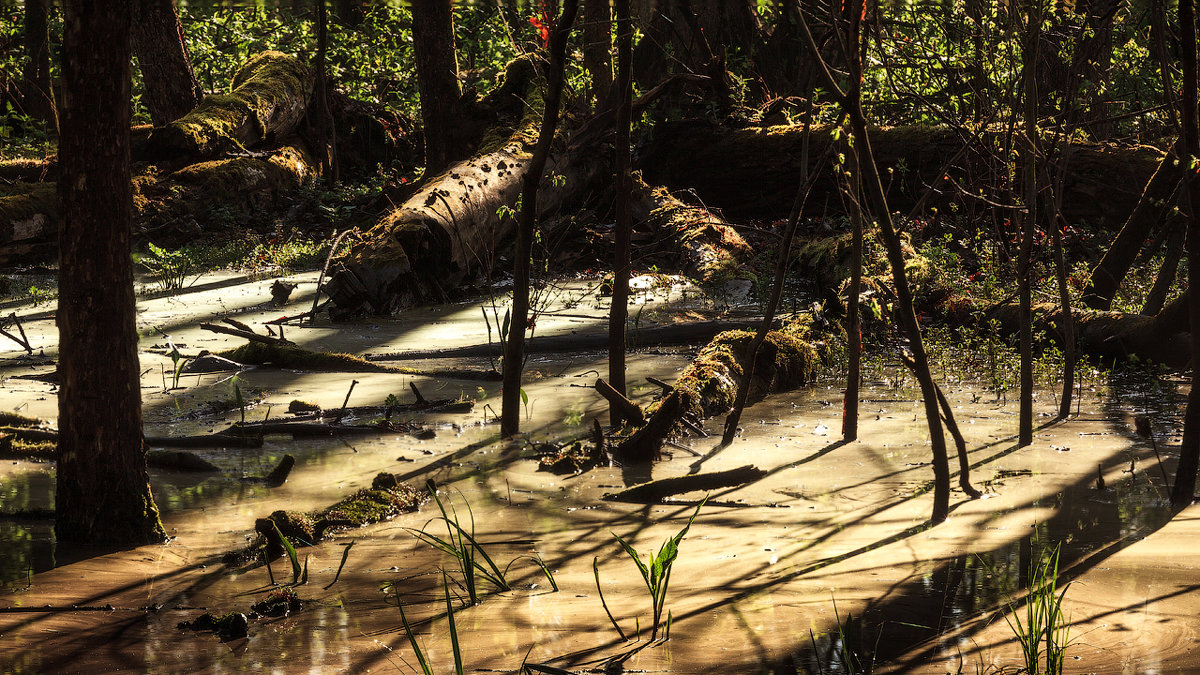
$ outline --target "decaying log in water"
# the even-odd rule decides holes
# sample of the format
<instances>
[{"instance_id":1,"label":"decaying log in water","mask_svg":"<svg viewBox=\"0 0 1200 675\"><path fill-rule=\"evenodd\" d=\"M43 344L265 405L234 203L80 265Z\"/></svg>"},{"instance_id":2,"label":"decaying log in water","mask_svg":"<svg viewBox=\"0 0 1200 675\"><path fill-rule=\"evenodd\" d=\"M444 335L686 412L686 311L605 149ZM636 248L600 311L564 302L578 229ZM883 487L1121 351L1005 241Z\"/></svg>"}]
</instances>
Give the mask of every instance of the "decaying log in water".
<instances>
[{"instance_id":1,"label":"decaying log in water","mask_svg":"<svg viewBox=\"0 0 1200 675\"><path fill-rule=\"evenodd\" d=\"M768 473L752 465L747 465L738 468L724 471L691 475L662 479L635 486L617 493L604 495L604 500L648 504L660 502L666 497L689 492L713 490L740 486L760 480Z\"/></svg>"},{"instance_id":2,"label":"decaying log in water","mask_svg":"<svg viewBox=\"0 0 1200 675\"><path fill-rule=\"evenodd\" d=\"M132 180L136 233L162 243L187 240L214 224L223 226L231 216L248 217L274 207L282 194L299 186L319 169L315 161L302 145L287 145L259 157L241 157L213 160L190 165L161 177L150 174L137 175ZM58 203L55 182L12 185L0 194L0 263L52 259L56 250Z\"/></svg>"},{"instance_id":3,"label":"decaying log in water","mask_svg":"<svg viewBox=\"0 0 1200 675\"><path fill-rule=\"evenodd\" d=\"M645 424L645 415L642 408L619 392L611 385L602 378L598 378L594 385L595 389L609 402L610 406L619 410L621 418L625 420L631 425L638 426Z\"/></svg>"},{"instance_id":4,"label":"decaying log in water","mask_svg":"<svg viewBox=\"0 0 1200 675\"><path fill-rule=\"evenodd\" d=\"M207 95L194 110L181 118L152 132L147 144L147 152L154 158L212 157L223 151L250 148L262 142L285 138L293 133L304 116L312 93L313 79L307 67L297 58L275 51L266 51L253 56L242 65L234 76L230 93Z\"/></svg>"},{"instance_id":5,"label":"decaying log in water","mask_svg":"<svg viewBox=\"0 0 1200 675\"><path fill-rule=\"evenodd\" d=\"M350 354L331 352L316 352L294 346L279 344L265 344L254 340L240 347L221 352L216 355L240 364L255 365L270 364L280 368L292 368L301 370L335 372L369 372L394 373L451 379L494 380L500 376L493 370L460 368L440 369L422 369L390 366L371 362Z\"/></svg>"},{"instance_id":6,"label":"decaying log in water","mask_svg":"<svg viewBox=\"0 0 1200 675\"><path fill-rule=\"evenodd\" d=\"M663 123L656 128L652 142L638 154L647 181L674 189L694 188L706 204L722 208L729 218L773 219L787 216L802 169L797 164L804 135L802 126L754 127L736 130L700 122ZM1080 143L1070 147L1070 163L1062 194L1064 215L1071 223L1085 220L1119 226L1133 210L1145 186L1161 160L1164 152L1148 146L1125 147ZM939 207L944 213L949 203L967 204L972 201L943 179L945 165L963 149L963 140L947 127L907 126L874 129L871 141L881 172L897 169L891 176L889 204L902 211L911 208L929 185L945 189L926 204ZM945 173L964 186L974 183L973 178L991 176L988 160L973 149ZM809 156L815 161L822 156L831 135L814 128ZM814 194L838 194L832 172L826 171L814 187ZM810 214L819 216L830 205L819 199L809 201Z\"/></svg>"},{"instance_id":7,"label":"decaying log in water","mask_svg":"<svg viewBox=\"0 0 1200 675\"><path fill-rule=\"evenodd\" d=\"M698 281L705 282L739 273L739 263L752 253L751 247L733 227L708 209L684 203L664 188L649 186L638 174L634 174L631 207L634 221L648 225L668 237L679 250L685 274Z\"/></svg>"},{"instance_id":8,"label":"decaying log in water","mask_svg":"<svg viewBox=\"0 0 1200 675\"><path fill-rule=\"evenodd\" d=\"M730 331L719 335L702 350L676 381L674 388L651 413L646 425L622 441L613 451L614 458L624 461L650 461L658 454L665 439L674 432L685 417L707 418L730 410L742 374L746 348L753 336L752 331ZM762 345L753 375L748 401L761 400L767 393L788 390L811 382L819 365L820 357L816 348L795 335L780 331L770 331Z\"/></svg>"},{"instance_id":9,"label":"decaying log in water","mask_svg":"<svg viewBox=\"0 0 1200 675\"><path fill-rule=\"evenodd\" d=\"M513 209L521 192L523 169L529 158L541 119L543 78L538 77L530 56L515 60L507 68L501 91L511 91L525 112L514 128L499 126L485 134L478 153L430 179L404 203L387 214L344 253L335 258L325 290L335 306L334 314L341 316L365 313L383 314L427 300L445 300L457 284L473 271L491 267L494 246L514 232L515 218L505 211ZM538 205L542 214L560 212L589 191L603 162L595 157L596 153L579 151L553 155L546 171L547 180L539 193ZM555 176L565 176L565 182L555 181Z\"/></svg>"},{"instance_id":10,"label":"decaying log in water","mask_svg":"<svg viewBox=\"0 0 1200 675\"><path fill-rule=\"evenodd\" d=\"M1185 324L1180 326L1176 316L1165 308L1157 317L1106 311L1075 309L1072 314L1078 347L1083 355L1103 361L1122 361L1131 358L1160 363L1175 368L1185 367L1190 359L1191 337ZM1033 329L1036 334L1042 332L1058 344L1062 345L1061 308L1054 304L1040 304L1033 307ZM1011 303L985 310L985 319L997 320L999 330L1005 334L1016 335L1019 325L1019 308ZM960 316L960 309L950 315L965 323L971 321L971 316Z\"/></svg>"},{"instance_id":11,"label":"decaying log in water","mask_svg":"<svg viewBox=\"0 0 1200 675\"><path fill-rule=\"evenodd\" d=\"M303 546L316 544L329 529L357 527L390 519L401 513L414 511L429 497L429 493L399 482L393 474L381 473L373 481L372 488L360 490L323 510L309 513L294 511L275 511L269 517L256 519L254 529L264 537L248 549L227 555L226 561L232 563L244 562L252 559L265 546L268 557L273 559L283 554L284 548L276 532L280 533L294 545Z\"/></svg>"},{"instance_id":12,"label":"decaying log in water","mask_svg":"<svg viewBox=\"0 0 1200 675\"><path fill-rule=\"evenodd\" d=\"M219 471L219 467L193 453L177 451L150 450L146 453L147 463L150 467L170 469L191 472L214 472Z\"/></svg>"}]
</instances>

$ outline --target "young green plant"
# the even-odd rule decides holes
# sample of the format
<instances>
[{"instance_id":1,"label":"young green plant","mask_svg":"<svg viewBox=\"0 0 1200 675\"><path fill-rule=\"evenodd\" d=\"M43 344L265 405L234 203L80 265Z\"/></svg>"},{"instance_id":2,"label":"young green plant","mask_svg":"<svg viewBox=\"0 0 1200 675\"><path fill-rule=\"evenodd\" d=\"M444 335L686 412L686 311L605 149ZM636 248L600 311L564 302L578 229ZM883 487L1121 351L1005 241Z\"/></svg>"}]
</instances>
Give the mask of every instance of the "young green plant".
<instances>
[{"instance_id":1,"label":"young green plant","mask_svg":"<svg viewBox=\"0 0 1200 675\"><path fill-rule=\"evenodd\" d=\"M468 594L471 604L479 604L479 595L477 579L481 578L501 590L512 590L506 578L506 570L501 570L476 539L474 535L474 518L469 503L466 507L470 521L469 530L460 525L457 511L451 503L449 511L437 494L436 489L431 488L430 492L442 515L436 519L445 522L448 535L444 538L419 530L409 529L419 540L440 550L449 555L457 561L462 579L462 584Z\"/></svg>"},{"instance_id":2,"label":"young green plant","mask_svg":"<svg viewBox=\"0 0 1200 675\"><path fill-rule=\"evenodd\" d=\"M1005 619L1021 646L1026 672L1039 675L1054 675L1062 673L1066 649L1069 644L1069 627L1062 610L1062 603L1070 583L1059 589L1057 581L1060 547L1056 545L1052 552L1044 554L1040 561L1030 563L1030 589L1024 605L1025 618L1022 622L1019 609L1009 602L1010 614L1005 615Z\"/></svg>"}]
</instances>

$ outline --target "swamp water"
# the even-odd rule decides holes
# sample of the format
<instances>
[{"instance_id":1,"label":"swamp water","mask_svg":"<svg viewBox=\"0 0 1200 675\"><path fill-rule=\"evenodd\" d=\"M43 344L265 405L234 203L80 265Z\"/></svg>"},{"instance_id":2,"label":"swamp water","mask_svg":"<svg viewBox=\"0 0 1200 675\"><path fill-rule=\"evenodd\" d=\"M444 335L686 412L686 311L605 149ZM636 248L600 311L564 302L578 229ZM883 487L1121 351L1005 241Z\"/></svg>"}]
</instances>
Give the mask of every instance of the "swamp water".
<instances>
[{"instance_id":1,"label":"swamp water","mask_svg":"<svg viewBox=\"0 0 1200 675\"><path fill-rule=\"evenodd\" d=\"M714 437L683 439L652 467L596 469L575 477L538 473L531 447L500 442L487 405L498 408L498 384L389 374L334 374L256 369L238 375L239 388L258 403L245 411L247 418L278 417L294 397L336 409L356 379L350 405L379 405L390 392L406 401L410 380L429 398L485 396L472 414L411 416L435 430L425 441L408 434L298 441L269 437L262 449L199 450L224 470L218 475L151 470L153 489L172 539L166 544L116 552L56 549L50 520L0 519L0 658L3 672L234 672L412 672L418 666L401 623L397 597L437 672L452 672L453 662L441 571L457 564L413 537L409 527L444 534L435 505L304 548L310 582L296 589L305 602L302 612L250 622L249 637L231 641L175 628L202 613L246 612L270 590L266 568L227 568L220 555L245 545L255 520L278 509L313 510L329 505L387 471L418 486L430 477L502 568L509 563L513 590L484 595L479 606L455 608L454 618L468 672L513 672L525 661L574 672L748 673L846 672L843 645L875 663L876 672L995 672L1020 666L1020 652L1002 615L1044 547L1060 544L1071 639L1065 672L1127 673L1194 672L1200 667L1200 590L1193 556L1200 539L1195 507L1169 520L1165 488L1152 451L1124 419L1153 406L1154 396L1114 384L1103 394L1087 393L1079 416L1051 425L1049 393L1037 405L1044 421L1031 448L1015 449L1016 409L968 385L947 390L969 445L974 482L987 496L971 501L956 489L948 522L926 528L931 505L929 447L921 406L911 389L877 380L864 387L859 442L841 444L839 388L826 385L780 395L747 409L740 438L721 451ZM231 400L229 375L184 375L181 390L162 391L171 384L164 332L188 354L238 345L239 340L201 331L195 324L223 312L253 325L310 305L313 275L296 275L301 290L289 308L266 307L268 283L222 277L180 295L140 303L147 434L205 433L241 416L238 408L214 417L210 402ZM650 602L643 581L612 533L651 554L695 512L700 493L652 506L605 501L603 495L646 480L734 468L748 463L769 473L752 485L713 492L681 544L665 605L673 617L669 642L649 643ZM588 385L607 368L599 351L530 356L524 427L534 445L585 434L607 407ZM486 343L489 337L477 302L414 311L397 320L287 330L291 340L329 350L374 353ZM52 466L7 461L0 469L0 507L7 511L53 508ZM628 367L635 397L645 403L656 390L643 377L671 380L690 358L685 349L632 354ZM53 384L8 378L0 384L0 408L54 418ZM582 292L578 305L539 319L538 335L601 332L605 310ZM286 485L272 489L242 478L265 475L285 452L298 460ZM673 295L647 302L646 323L697 309ZM53 345L53 318L27 309L26 329L35 345ZM52 370L37 360L9 358L5 376ZM594 560L608 607L631 641L617 635L597 595ZM1170 475L1177 439L1158 438ZM286 556L272 564L276 581L290 578ZM536 555L553 571L557 593L534 561ZM352 541L340 578L330 586ZM1108 488L1094 487L1099 469Z\"/></svg>"}]
</instances>

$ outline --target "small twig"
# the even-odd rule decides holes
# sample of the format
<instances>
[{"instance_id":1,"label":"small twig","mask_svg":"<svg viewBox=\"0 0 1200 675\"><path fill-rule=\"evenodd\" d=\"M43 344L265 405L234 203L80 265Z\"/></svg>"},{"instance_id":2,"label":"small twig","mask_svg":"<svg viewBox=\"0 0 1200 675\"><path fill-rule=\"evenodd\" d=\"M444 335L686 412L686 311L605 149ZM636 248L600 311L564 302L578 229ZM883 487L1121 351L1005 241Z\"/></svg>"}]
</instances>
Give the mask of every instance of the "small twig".
<instances>
[{"instance_id":1,"label":"small twig","mask_svg":"<svg viewBox=\"0 0 1200 675\"><path fill-rule=\"evenodd\" d=\"M325 261L318 279L312 308L308 314L310 326L315 325L315 321L320 297L321 288L329 266L335 253L340 245L343 238L348 234L353 231L353 227L336 236Z\"/></svg>"},{"instance_id":2,"label":"small twig","mask_svg":"<svg viewBox=\"0 0 1200 675\"><path fill-rule=\"evenodd\" d=\"M358 384L358 380L352 380L344 401L338 413L334 418L333 423L339 423L344 414L354 387Z\"/></svg>"},{"instance_id":3,"label":"small twig","mask_svg":"<svg viewBox=\"0 0 1200 675\"><path fill-rule=\"evenodd\" d=\"M410 381L409 384L410 388L414 395L416 399L416 404L422 404L426 403L426 399L424 398L414 382Z\"/></svg>"}]
</instances>

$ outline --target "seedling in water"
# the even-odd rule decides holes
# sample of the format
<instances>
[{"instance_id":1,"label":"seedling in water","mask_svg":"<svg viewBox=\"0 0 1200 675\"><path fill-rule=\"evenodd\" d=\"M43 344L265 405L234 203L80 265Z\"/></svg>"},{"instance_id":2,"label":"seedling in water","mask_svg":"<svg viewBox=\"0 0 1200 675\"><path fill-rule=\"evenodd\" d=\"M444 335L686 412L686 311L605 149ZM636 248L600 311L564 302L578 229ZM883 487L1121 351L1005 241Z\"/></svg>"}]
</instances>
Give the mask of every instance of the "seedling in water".
<instances>
[{"instance_id":1,"label":"seedling in water","mask_svg":"<svg viewBox=\"0 0 1200 675\"><path fill-rule=\"evenodd\" d=\"M1057 581L1060 548L1056 545L1052 552L1044 554L1040 562L1030 562L1030 589L1025 601L1025 620L1022 621L1013 603L1009 603L1011 617L1006 614L1005 619L1021 646L1026 672L1041 674L1058 674L1062 672L1065 658L1065 651L1069 643L1069 628L1062 611L1062 602L1070 583L1058 590Z\"/></svg>"},{"instance_id":2,"label":"seedling in water","mask_svg":"<svg viewBox=\"0 0 1200 675\"><path fill-rule=\"evenodd\" d=\"M481 577L501 591L512 590L503 570L502 572L474 536L474 519L469 503L466 507L470 521L469 530L460 526L457 512L452 504L449 511L438 496L435 489L431 488L430 492L442 515L438 520L445 522L447 529L447 538L442 538L420 530L408 529L420 540L448 554L457 561L462 578L462 583L468 594L471 604L479 604L477 578Z\"/></svg>"}]
</instances>

